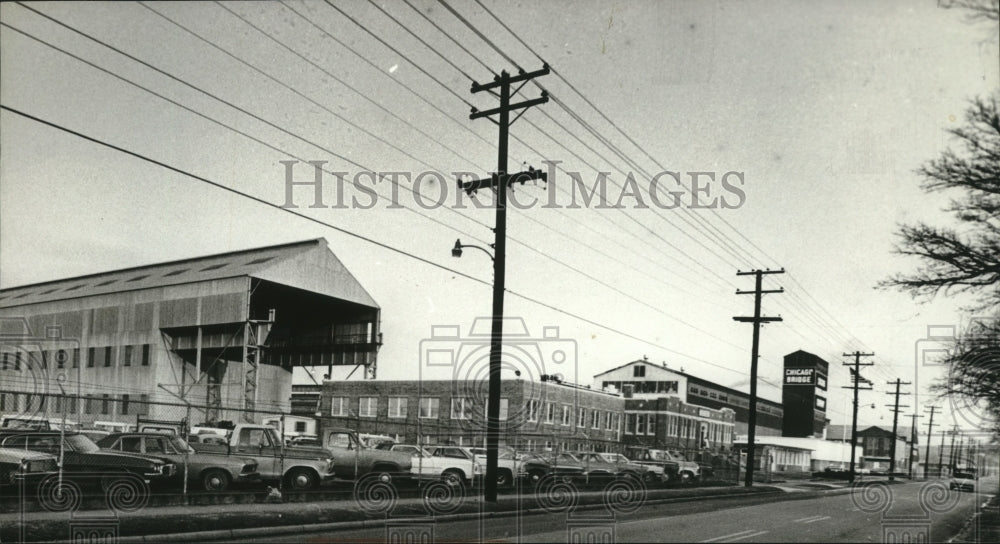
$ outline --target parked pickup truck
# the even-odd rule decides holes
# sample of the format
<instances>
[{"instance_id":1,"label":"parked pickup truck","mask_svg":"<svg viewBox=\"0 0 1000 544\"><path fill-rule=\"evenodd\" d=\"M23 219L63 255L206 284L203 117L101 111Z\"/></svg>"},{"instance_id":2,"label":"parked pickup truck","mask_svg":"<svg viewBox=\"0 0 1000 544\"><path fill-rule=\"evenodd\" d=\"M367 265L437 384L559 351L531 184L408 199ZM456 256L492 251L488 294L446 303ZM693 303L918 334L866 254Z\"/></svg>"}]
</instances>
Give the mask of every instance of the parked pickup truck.
<instances>
[{"instance_id":1,"label":"parked pickup truck","mask_svg":"<svg viewBox=\"0 0 1000 544\"><path fill-rule=\"evenodd\" d=\"M228 435L226 444L206 443L193 443L189 445L197 452L209 454L224 455L256 461L258 471L262 480L266 482L284 482L291 490L306 490L313 489L334 478L334 457L330 451L319 447L295 446L286 446L280 438L276 429L270 426L251 424L238 424Z\"/></svg>"},{"instance_id":2,"label":"parked pickup truck","mask_svg":"<svg viewBox=\"0 0 1000 544\"><path fill-rule=\"evenodd\" d=\"M260 480L257 461L248 457L225 456L196 452L188 443L178 436L159 433L113 433L97 442L98 446L105 450L130 452L151 455L167 459L177 465L178 479L183 478L185 465L189 483L205 491L218 492L226 490L232 482L242 483Z\"/></svg>"},{"instance_id":3,"label":"parked pickup truck","mask_svg":"<svg viewBox=\"0 0 1000 544\"><path fill-rule=\"evenodd\" d=\"M412 465L410 453L403 453L363 447L357 433L351 429L335 427L328 427L323 430L321 437L322 445L333 454L336 475L338 479L353 480L377 473L379 480L387 483L394 479L412 479L411 469Z\"/></svg>"}]
</instances>

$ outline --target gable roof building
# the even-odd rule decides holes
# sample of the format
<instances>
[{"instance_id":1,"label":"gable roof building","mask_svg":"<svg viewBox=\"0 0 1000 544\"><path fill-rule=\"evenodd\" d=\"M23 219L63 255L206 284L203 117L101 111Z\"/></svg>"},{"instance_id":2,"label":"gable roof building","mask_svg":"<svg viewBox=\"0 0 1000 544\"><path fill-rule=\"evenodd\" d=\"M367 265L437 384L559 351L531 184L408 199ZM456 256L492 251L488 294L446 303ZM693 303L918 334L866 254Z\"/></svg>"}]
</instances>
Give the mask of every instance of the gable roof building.
<instances>
[{"instance_id":1,"label":"gable roof building","mask_svg":"<svg viewBox=\"0 0 1000 544\"><path fill-rule=\"evenodd\" d=\"M374 299L327 246L325 239L310 240L121 269L0 290L0 371L4 411L52 412L56 399L79 420L133 420L138 415L154 415L154 402L199 406L193 417L209 419L251 419L246 410L288 410L292 366L356 365L365 368L367 377L374 377L379 340L380 309ZM186 418L186 410L161 410L159 416L170 419Z\"/></svg>"}]
</instances>

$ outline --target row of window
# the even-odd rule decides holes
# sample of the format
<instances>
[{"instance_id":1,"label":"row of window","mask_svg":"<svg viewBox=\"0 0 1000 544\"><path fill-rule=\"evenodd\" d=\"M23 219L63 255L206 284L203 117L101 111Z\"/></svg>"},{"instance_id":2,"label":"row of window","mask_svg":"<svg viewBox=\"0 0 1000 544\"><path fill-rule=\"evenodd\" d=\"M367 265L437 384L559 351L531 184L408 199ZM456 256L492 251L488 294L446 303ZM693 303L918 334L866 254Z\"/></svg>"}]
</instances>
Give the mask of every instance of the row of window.
<instances>
[{"instance_id":1,"label":"row of window","mask_svg":"<svg viewBox=\"0 0 1000 544\"><path fill-rule=\"evenodd\" d=\"M31 352L5 352L0 355L0 370L11 370L20 371L23 365L24 369L35 368L48 369L79 368L81 363L81 348L49 350ZM149 366L150 358L150 344L92 347L86 348L86 368L92 368L96 366L113 367L118 360L124 368L135 364L141 366Z\"/></svg>"},{"instance_id":2,"label":"row of window","mask_svg":"<svg viewBox=\"0 0 1000 544\"><path fill-rule=\"evenodd\" d=\"M623 391L625 386L632 386L633 393L650 393L677 394L679 390L679 381L602 381L602 388L614 387L617 391Z\"/></svg>"},{"instance_id":3,"label":"row of window","mask_svg":"<svg viewBox=\"0 0 1000 544\"><path fill-rule=\"evenodd\" d=\"M665 418L666 430L666 436L691 439L700 438L702 425L704 427L705 439L711 442L729 443L732 431L732 426L710 422L703 422L694 419L676 415L660 415ZM648 436L655 436L657 428L657 414L643 414L627 413L625 417L625 435Z\"/></svg>"},{"instance_id":4,"label":"row of window","mask_svg":"<svg viewBox=\"0 0 1000 544\"><path fill-rule=\"evenodd\" d=\"M536 399L531 399L526 402L526 419L531 422L538 422L540 416L544 415L544 423L566 426L570 426L573 420L573 406L551 402L543 403ZM352 410L351 397L332 397L330 416L374 418L378 416L380 397L371 396L358 398L357 411ZM576 427L617 431L620 427L619 415L615 412L584 408L576 408ZM465 420L473 419L476 409L474 399L465 397L451 398L450 419ZM425 398L418 399L418 419L439 419L441 398ZM388 397L387 418L406 418L409 414L409 399L405 397ZM499 418L507 421L509 414L509 399L501 397ZM480 405L479 410L481 416L485 407Z\"/></svg>"},{"instance_id":5,"label":"row of window","mask_svg":"<svg viewBox=\"0 0 1000 544\"><path fill-rule=\"evenodd\" d=\"M726 393L708 388L695 385L690 385L688 390L690 394L696 395L713 400L716 400L744 408L749 408L749 399L741 396L730 396ZM779 407L770 404L766 402L758 401L757 407L759 412L777 416L783 416L783 410Z\"/></svg>"},{"instance_id":6,"label":"row of window","mask_svg":"<svg viewBox=\"0 0 1000 544\"><path fill-rule=\"evenodd\" d=\"M138 395L138 401L135 400L135 395L125 394L118 395L104 394L89 394L78 397L74 396L52 395L25 393L0 393L0 411L14 413L45 413L48 409L57 414L64 413L74 415L78 414L89 415L141 415L148 414L148 395L144 394Z\"/></svg>"},{"instance_id":7,"label":"row of window","mask_svg":"<svg viewBox=\"0 0 1000 544\"><path fill-rule=\"evenodd\" d=\"M698 395L703 397L722 402L730 402L733 404L745 407L749 407L749 400L739 397L733 397L731 401L727 393L694 385L689 385L689 393Z\"/></svg>"}]
</instances>

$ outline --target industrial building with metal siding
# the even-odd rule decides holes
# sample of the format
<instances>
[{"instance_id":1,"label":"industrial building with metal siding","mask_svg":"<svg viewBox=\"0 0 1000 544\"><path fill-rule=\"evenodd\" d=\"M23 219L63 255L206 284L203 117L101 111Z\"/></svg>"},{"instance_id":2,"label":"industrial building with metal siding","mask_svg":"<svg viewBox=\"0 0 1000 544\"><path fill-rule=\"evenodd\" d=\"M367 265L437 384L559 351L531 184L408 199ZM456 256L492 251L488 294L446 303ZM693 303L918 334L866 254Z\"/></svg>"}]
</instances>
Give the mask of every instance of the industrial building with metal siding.
<instances>
[{"instance_id":1,"label":"industrial building with metal siding","mask_svg":"<svg viewBox=\"0 0 1000 544\"><path fill-rule=\"evenodd\" d=\"M134 422L137 414L153 419L177 419L178 411L159 402L195 406L191 421L260 421L254 410L290 412L293 366L355 365L364 368L367 378L376 375L376 353L381 343L379 329L380 309L370 295L320 239L126 269L0 290L0 410L5 414L29 414L52 418L64 415L83 424L101 421Z\"/></svg>"}]
</instances>

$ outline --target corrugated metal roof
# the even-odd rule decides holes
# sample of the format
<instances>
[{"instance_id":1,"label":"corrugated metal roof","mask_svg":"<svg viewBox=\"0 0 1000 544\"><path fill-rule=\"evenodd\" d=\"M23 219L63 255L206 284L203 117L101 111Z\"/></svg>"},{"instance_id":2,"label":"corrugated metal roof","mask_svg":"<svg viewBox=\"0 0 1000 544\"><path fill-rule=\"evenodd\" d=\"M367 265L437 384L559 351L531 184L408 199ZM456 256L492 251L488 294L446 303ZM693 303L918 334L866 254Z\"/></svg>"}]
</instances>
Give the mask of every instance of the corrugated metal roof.
<instances>
[{"instance_id":1,"label":"corrugated metal roof","mask_svg":"<svg viewBox=\"0 0 1000 544\"><path fill-rule=\"evenodd\" d=\"M313 257L327 268L335 268L327 283L334 281L345 285L325 285L321 278L309 282L318 292L332 296L347 295L346 300L374 307L379 307L357 281L331 253L324 238L316 239L147 265L16 287L0 290L0 308L4 308L125 291L137 290L244 276L258 277L295 286L299 282L289 276L295 274L295 267L279 267L284 263L301 263ZM303 270L302 274L316 276L313 271ZM282 270L278 275L274 273L275 268Z\"/></svg>"}]
</instances>

